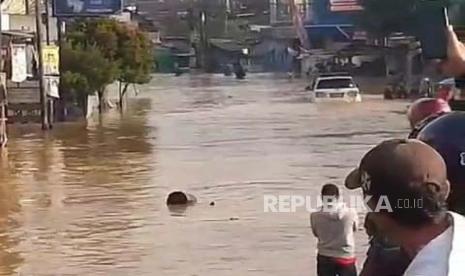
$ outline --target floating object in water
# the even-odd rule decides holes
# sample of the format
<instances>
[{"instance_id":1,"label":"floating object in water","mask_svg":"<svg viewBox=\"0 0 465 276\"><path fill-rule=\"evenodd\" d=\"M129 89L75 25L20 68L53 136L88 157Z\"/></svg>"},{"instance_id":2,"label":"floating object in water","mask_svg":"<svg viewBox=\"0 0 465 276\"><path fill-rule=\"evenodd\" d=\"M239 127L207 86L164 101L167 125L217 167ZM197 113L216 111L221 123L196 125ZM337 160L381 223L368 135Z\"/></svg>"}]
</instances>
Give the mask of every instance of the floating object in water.
<instances>
[{"instance_id":1,"label":"floating object in water","mask_svg":"<svg viewBox=\"0 0 465 276\"><path fill-rule=\"evenodd\" d=\"M209 206L210 205L211 206L215 206L215 202L214 201L210 202Z\"/></svg>"},{"instance_id":2,"label":"floating object in water","mask_svg":"<svg viewBox=\"0 0 465 276\"><path fill-rule=\"evenodd\" d=\"M194 196L184 192L180 191L176 191L169 194L166 201L166 204L170 206L171 205L183 205L192 204L196 202L197 201L195 197Z\"/></svg>"}]
</instances>

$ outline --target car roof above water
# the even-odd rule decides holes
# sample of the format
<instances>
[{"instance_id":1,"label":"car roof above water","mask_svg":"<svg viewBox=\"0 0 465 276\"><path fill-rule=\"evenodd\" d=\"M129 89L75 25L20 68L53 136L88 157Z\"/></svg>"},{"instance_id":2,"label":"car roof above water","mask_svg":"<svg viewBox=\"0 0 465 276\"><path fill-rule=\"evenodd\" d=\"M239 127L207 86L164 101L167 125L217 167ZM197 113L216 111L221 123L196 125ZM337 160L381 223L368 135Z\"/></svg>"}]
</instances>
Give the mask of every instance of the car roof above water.
<instances>
[{"instance_id":1,"label":"car roof above water","mask_svg":"<svg viewBox=\"0 0 465 276\"><path fill-rule=\"evenodd\" d=\"M326 76L322 77L322 76L317 77L317 80L325 80L342 79L346 79L350 80L354 79L350 76L339 75L335 76Z\"/></svg>"},{"instance_id":2,"label":"car roof above water","mask_svg":"<svg viewBox=\"0 0 465 276\"><path fill-rule=\"evenodd\" d=\"M340 76L352 76L347 72L332 72L328 73L322 73L318 74L318 77L323 77Z\"/></svg>"}]
</instances>

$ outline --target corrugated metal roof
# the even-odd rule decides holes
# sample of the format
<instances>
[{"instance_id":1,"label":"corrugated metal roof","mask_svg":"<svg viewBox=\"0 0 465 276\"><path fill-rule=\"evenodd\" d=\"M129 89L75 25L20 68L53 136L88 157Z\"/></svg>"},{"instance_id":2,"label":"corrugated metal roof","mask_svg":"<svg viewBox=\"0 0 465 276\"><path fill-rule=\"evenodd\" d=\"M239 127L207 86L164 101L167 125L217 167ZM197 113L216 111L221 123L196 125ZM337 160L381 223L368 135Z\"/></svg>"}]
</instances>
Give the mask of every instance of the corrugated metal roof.
<instances>
[{"instance_id":1,"label":"corrugated metal roof","mask_svg":"<svg viewBox=\"0 0 465 276\"><path fill-rule=\"evenodd\" d=\"M26 8L26 0L4 0L4 1L1 6L2 10L3 13L10 14L22 14L22 15L26 14L27 9ZM30 0L28 1L32 2L35 0Z\"/></svg>"},{"instance_id":2,"label":"corrugated metal roof","mask_svg":"<svg viewBox=\"0 0 465 276\"><path fill-rule=\"evenodd\" d=\"M27 38L31 39L34 38L35 35L32 33L22 31L16 30L18 31L12 30L8 30L10 31L2 31L2 34L8 36L23 38Z\"/></svg>"},{"instance_id":3,"label":"corrugated metal roof","mask_svg":"<svg viewBox=\"0 0 465 276\"><path fill-rule=\"evenodd\" d=\"M209 43L214 46L223 50L233 52L242 52L242 50L244 47L238 42L233 40L225 39L209 39Z\"/></svg>"}]
</instances>

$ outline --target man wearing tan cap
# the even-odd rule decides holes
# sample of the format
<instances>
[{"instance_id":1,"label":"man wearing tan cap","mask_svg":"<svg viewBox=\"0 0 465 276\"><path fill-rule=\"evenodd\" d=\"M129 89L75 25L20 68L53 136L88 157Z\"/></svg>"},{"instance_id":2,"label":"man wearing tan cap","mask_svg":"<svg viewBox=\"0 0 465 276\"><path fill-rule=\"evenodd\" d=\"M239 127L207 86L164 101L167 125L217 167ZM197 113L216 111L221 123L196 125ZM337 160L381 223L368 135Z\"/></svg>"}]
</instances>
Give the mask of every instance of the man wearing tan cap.
<instances>
[{"instance_id":1,"label":"man wearing tan cap","mask_svg":"<svg viewBox=\"0 0 465 276\"><path fill-rule=\"evenodd\" d=\"M371 220L384 236L402 247L412 261L403 275L410 276L460 276L465 275L465 218L446 209L446 200L450 190L445 163L441 156L431 147L422 142L415 140L388 140L375 147L364 156L359 167L350 173L346 180L346 186L351 189L361 188L371 213Z\"/></svg>"}]
</instances>

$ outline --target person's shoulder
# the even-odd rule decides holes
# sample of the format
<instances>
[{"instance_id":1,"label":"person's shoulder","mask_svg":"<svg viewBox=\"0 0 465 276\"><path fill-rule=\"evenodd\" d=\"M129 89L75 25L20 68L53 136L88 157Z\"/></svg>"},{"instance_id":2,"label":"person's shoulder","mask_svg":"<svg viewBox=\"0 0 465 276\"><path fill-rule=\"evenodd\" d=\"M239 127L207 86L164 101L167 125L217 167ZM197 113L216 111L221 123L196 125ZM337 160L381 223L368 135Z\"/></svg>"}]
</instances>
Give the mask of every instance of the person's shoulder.
<instances>
[{"instance_id":1,"label":"person's shoulder","mask_svg":"<svg viewBox=\"0 0 465 276\"><path fill-rule=\"evenodd\" d=\"M324 214L324 213L321 209L317 209L310 213L310 218L311 220L315 220L321 218Z\"/></svg>"},{"instance_id":2,"label":"person's shoulder","mask_svg":"<svg viewBox=\"0 0 465 276\"><path fill-rule=\"evenodd\" d=\"M453 221L454 227L458 227L463 228L464 231L465 229L465 216L459 213L453 212L452 211L448 212L451 217L452 217Z\"/></svg>"},{"instance_id":3,"label":"person's shoulder","mask_svg":"<svg viewBox=\"0 0 465 276\"><path fill-rule=\"evenodd\" d=\"M310 217L316 217L321 215L322 211L318 209L316 210L315 210L310 213Z\"/></svg>"},{"instance_id":4,"label":"person's shoulder","mask_svg":"<svg viewBox=\"0 0 465 276\"><path fill-rule=\"evenodd\" d=\"M465 253L465 235L463 234L465 231L465 217L457 213L449 212L449 213L453 220L452 243L452 248L449 257L449 275L463 275L463 269L465 269L464 263L463 261L463 257Z\"/></svg>"},{"instance_id":5,"label":"person's shoulder","mask_svg":"<svg viewBox=\"0 0 465 276\"><path fill-rule=\"evenodd\" d=\"M449 211L448 213L452 218L454 222L459 221L461 222L465 221L465 216L463 214L452 211Z\"/></svg>"}]
</instances>

